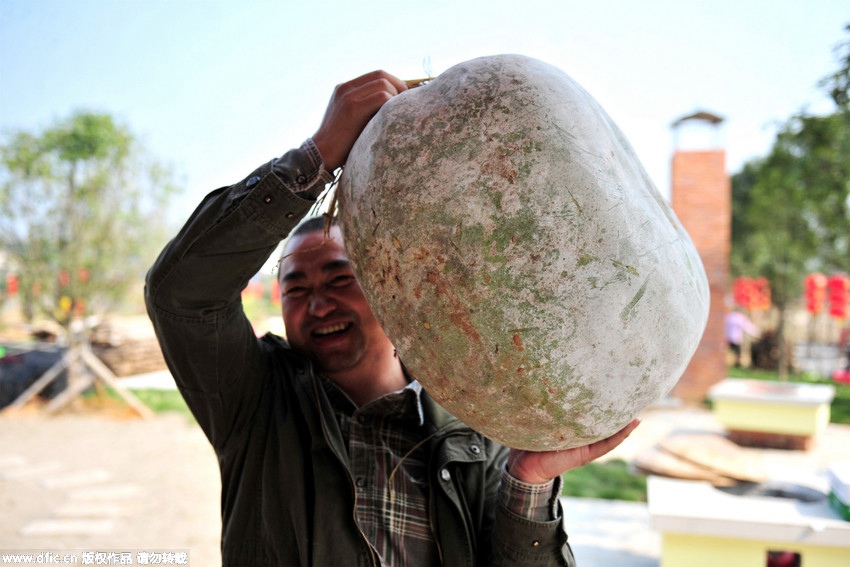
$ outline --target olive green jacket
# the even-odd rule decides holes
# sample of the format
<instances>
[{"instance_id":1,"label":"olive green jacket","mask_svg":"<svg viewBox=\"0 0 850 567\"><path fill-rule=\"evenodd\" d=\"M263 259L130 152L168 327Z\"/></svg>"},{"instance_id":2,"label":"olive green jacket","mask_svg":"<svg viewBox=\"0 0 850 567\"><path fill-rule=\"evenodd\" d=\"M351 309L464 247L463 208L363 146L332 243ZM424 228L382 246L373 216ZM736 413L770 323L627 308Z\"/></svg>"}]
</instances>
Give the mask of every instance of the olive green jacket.
<instances>
[{"instance_id":1,"label":"olive green jacket","mask_svg":"<svg viewBox=\"0 0 850 567\"><path fill-rule=\"evenodd\" d=\"M267 163L241 182L209 194L147 273L145 300L167 363L186 401L215 449L221 468L222 552L224 565L253 566L373 566L379 562L355 519L355 492L343 440L329 402L308 361L293 352L283 340L270 334L258 340L241 307L240 292L286 235L306 213L312 203L290 191L313 181L318 166L316 156L302 148L284 155L285 170ZM573 559L561 521L533 522L519 517L498 505L496 496L507 449L475 433L423 394L424 415L436 433L430 441L431 522L443 564L454 567L478 565L573 565Z\"/></svg>"}]
</instances>

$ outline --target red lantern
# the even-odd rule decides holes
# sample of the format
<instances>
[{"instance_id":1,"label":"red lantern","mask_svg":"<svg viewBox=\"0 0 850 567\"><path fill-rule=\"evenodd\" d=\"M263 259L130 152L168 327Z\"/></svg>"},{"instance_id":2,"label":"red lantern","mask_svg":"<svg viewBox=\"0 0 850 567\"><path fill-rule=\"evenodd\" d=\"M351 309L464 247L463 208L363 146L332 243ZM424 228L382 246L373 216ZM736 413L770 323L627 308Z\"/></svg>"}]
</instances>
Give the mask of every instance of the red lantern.
<instances>
[{"instance_id":1,"label":"red lantern","mask_svg":"<svg viewBox=\"0 0 850 567\"><path fill-rule=\"evenodd\" d=\"M19 287L19 277L15 274L8 274L6 278L7 282L7 293L8 297L12 297L17 295Z\"/></svg>"},{"instance_id":2,"label":"red lantern","mask_svg":"<svg viewBox=\"0 0 850 567\"><path fill-rule=\"evenodd\" d=\"M830 307L829 311L830 315L836 318L843 319L848 316L848 303L850 303L850 277L843 274L831 276L828 280L827 285Z\"/></svg>"},{"instance_id":3,"label":"red lantern","mask_svg":"<svg viewBox=\"0 0 850 567\"><path fill-rule=\"evenodd\" d=\"M753 310L761 310L765 311L771 308L772 301L771 290L769 281L763 277L753 279L753 284L756 291L755 296L754 304L752 307Z\"/></svg>"},{"instance_id":4,"label":"red lantern","mask_svg":"<svg viewBox=\"0 0 850 567\"><path fill-rule=\"evenodd\" d=\"M767 279L763 277L755 278L755 279L742 276L736 279L733 285L733 298L735 303L747 310L766 310L770 308L771 304L771 296L770 285Z\"/></svg>"},{"instance_id":5,"label":"red lantern","mask_svg":"<svg viewBox=\"0 0 850 567\"><path fill-rule=\"evenodd\" d=\"M737 304L748 310L749 310L752 302L752 289L751 280L746 277L738 277L733 284L733 298L736 304Z\"/></svg>"},{"instance_id":6,"label":"red lantern","mask_svg":"<svg viewBox=\"0 0 850 567\"><path fill-rule=\"evenodd\" d=\"M814 315L818 314L823 310L824 302L826 295L827 278L822 274L818 273L814 273L806 276L804 280L804 290L806 302L806 307L809 312Z\"/></svg>"}]
</instances>

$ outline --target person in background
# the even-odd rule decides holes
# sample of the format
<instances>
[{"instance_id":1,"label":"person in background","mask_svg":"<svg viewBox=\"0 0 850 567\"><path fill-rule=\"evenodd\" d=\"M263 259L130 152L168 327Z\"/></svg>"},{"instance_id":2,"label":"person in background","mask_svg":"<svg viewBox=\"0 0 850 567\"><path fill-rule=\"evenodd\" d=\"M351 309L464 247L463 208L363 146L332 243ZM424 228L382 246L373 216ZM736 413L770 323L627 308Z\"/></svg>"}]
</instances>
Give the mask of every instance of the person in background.
<instances>
[{"instance_id":1,"label":"person in background","mask_svg":"<svg viewBox=\"0 0 850 567\"><path fill-rule=\"evenodd\" d=\"M218 456L222 483L222 556L224 565L468 566L477 565L574 565L559 503L560 474L589 462L616 447L637 425L636 421L606 440L573 449L541 453L508 449L480 435L440 407L408 372L371 311L346 256L338 226L326 232L322 217L301 222L367 123L385 102L407 89L404 82L380 70L337 86L318 130L300 146L263 165L236 184L210 192L152 266L146 280L146 304L165 358L178 386ZM269 334L257 339L241 307L240 292L287 234L279 275L287 340Z\"/></svg>"},{"instance_id":2,"label":"person in background","mask_svg":"<svg viewBox=\"0 0 850 567\"><path fill-rule=\"evenodd\" d=\"M742 346L745 335L757 338L761 333L758 327L737 307L725 315L725 337L729 348L734 356L734 367L741 367L741 362Z\"/></svg>"}]
</instances>

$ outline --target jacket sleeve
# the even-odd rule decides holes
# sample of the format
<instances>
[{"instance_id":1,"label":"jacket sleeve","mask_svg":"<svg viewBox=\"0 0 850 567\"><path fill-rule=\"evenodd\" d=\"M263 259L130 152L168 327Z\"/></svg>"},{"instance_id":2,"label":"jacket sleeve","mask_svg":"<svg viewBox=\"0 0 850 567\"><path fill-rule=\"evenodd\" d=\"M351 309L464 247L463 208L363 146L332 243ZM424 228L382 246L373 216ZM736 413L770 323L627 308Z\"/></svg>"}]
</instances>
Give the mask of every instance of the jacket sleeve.
<instances>
[{"instance_id":1,"label":"jacket sleeve","mask_svg":"<svg viewBox=\"0 0 850 567\"><path fill-rule=\"evenodd\" d=\"M575 567L575 560L567 540L567 535L563 525L563 513L557 494L553 494L554 519L549 521L534 521L515 514L502 505L497 506L493 542L493 565L497 567L514 565Z\"/></svg>"},{"instance_id":2,"label":"jacket sleeve","mask_svg":"<svg viewBox=\"0 0 850 567\"><path fill-rule=\"evenodd\" d=\"M505 485L509 477L503 466L509 449L503 448L501 454L496 453L496 458L488 463L488 475L492 478L487 484L492 484L496 480L498 494L494 496L489 489L490 497L496 499L495 514L492 539L492 565L498 567L515 565L565 567L575 567L575 559L569 545L563 523L563 513L559 497L562 484L561 479L555 479L546 507L549 509L546 520L533 519L525 515L521 515L505 504L512 499L507 497L513 490Z\"/></svg>"},{"instance_id":3,"label":"jacket sleeve","mask_svg":"<svg viewBox=\"0 0 850 567\"><path fill-rule=\"evenodd\" d=\"M546 492L539 492L540 506L532 506L536 511L530 509L521 514L506 503L511 502L516 506L515 490L511 484L522 485L520 481L515 480L511 483L511 478L502 466L500 474L498 505L496 506L493 541L493 564L497 566L507 565L551 566L562 566L575 567L575 562L563 524L563 514L559 498L562 482L559 478L546 487ZM530 504L527 495L519 498Z\"/></svg>"},{"instance_id":4,"label":"jacket sleeve","mask_svg":"<svg viewBox=\"0 0 850 567\"><path fill-rule=\"evenodd\" d=\"M145 290L146 306L166 361L187 403L212 444L219 451L225 446L230 433L249 420L261 392L264 373L261 352L252 328L242 309L241 292L279 243L309 210L313 202L295 195L320 181L321 162L306 144L264 165L237 184L211 192L201 203L174 239L169 242L147 274Z\"/></svg>"}]
</instances>

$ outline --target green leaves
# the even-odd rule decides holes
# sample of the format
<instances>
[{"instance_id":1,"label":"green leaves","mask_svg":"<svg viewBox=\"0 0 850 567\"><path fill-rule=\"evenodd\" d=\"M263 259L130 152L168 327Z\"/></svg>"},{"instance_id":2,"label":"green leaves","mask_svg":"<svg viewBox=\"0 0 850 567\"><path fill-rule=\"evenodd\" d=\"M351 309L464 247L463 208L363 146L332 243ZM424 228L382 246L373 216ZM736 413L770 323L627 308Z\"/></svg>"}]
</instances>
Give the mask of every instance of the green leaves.
<instances>
[{"instance_id":1,"label":"green leaves","mask_svg":"<svg viewBox=\"0 0 850 567\"><path fill-rule=\"evenodd\" d=\"M804 274L817 270L826 272L847 270L850 246L848 198L850 194L850 125L840 112L826 116L794 116L778 135L772 151L765 159L747 164L742 172L733 177L733 271L740 275L761 275L770 279L774 289L774 302L783 306L798 296Z\"/></svg>"},{"instance_id":2,"label":"green leaves","mask_svg":"<svg viewBox=\"0 0 850 567\"><path fill-rule=\"evenodd\" d=\"M45 152L55 152L62 161L69 163L94 160L119 163L127 156L132 138L126 130L116 125L110 115L85 112L77 112L67 120L46 132L43 136L44 148Z\"/></svg>"},{"instance_id":3,"label":"green leaves","mask_svg":"<svg viewBox=\"0 0 850 567\"><path fill-rule=\"evenodd\" d=\"M161 237L163 207L174 190L168 169L149 159L126 127L117 123L108 114L79 111L38 133L16 131L0 147L0 249L8 255L20 277L21 298L27 313L47 315L66 327L73 317L102 312L123 297L131 284L140 280L155 251L149 246Z\"/></svg>"}]
</instances>

